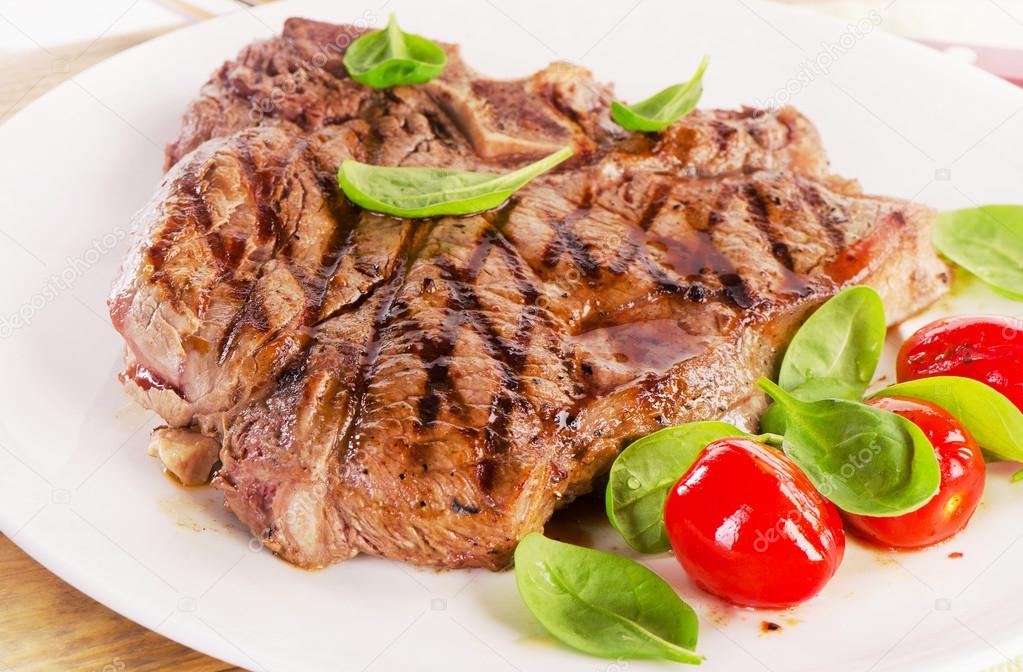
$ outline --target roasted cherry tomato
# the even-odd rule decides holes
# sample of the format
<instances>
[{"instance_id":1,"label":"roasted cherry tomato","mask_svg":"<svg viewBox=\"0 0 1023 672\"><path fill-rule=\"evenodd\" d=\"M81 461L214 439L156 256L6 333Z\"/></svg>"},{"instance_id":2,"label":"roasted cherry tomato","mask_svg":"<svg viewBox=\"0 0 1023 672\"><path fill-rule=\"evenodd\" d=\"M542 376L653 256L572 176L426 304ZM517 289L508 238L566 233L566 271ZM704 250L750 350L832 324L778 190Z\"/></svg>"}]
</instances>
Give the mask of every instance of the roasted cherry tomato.
<instances>
[{"instance_id":1,"label":"roasted cherry tomato","mask_svg":"<svg viewBox=\"0 0 1023 672\"><path fill-rule=\"evenodd\" d=\"M941 481L938 493L923 507L911 513L893 517L874 517L846 514L847 522L859 535L876 544L894 548L918 548L934 544L949 538L964 528L978 505L985 485L985 464L977 443L955 418L942 408L922 400L892 397L870 400L869 405L893 412L904 417L920 427L934 447L941 471Z\"/></svg>"},{"instance_id":2,"label":"roasted cherry tomato","mask_svg":"<svg viewBox=\"0 0 1023 672\"><path fill-rule=\"evenodd\" d=\"M710 443L668 494L664 518L669 538L679 563L700 587L742 607L783 608L795 605L815 596L834 574L844 554L845 540L841 518L836 508L816 491L804 473L782 453L750 439L725 439Z\"/></svg>"},{"instance_id":3,"label":"roasted cherry tomato","mask_svg":"<svg viewBox=\"0 0 1023 672\"><path fill-rule=\"evenodd\" d=\"M1017 319L995 316L958 316L938 320L919 329L901 346L897 361L897 375L899 381L944 375L966 377L986 383L1006 396L1023 411L1023 329Z\"/></svg>"}]
</instances>

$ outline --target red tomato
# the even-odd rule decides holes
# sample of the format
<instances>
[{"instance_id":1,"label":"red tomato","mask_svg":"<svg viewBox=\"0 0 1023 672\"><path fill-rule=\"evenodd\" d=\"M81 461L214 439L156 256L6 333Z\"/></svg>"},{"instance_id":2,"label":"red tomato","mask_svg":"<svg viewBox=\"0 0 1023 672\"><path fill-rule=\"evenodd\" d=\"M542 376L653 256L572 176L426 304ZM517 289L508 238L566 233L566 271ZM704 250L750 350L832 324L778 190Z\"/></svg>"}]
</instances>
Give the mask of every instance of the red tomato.
<instances>
[{"instance_id":1,"label":"red tomato","mask_svg":"<svg viewBox=\"0 0 1023 672\"><path fill-rule=\"evenodd\" d=\"M839 511L816 491L805 474L781 452L747 439L726 439L712 442L668 494L664 518L669 538L679 563L701 588L741 606L783 608L796 605L816 595L834 574L844 554L845 538Z\"/></svg>"},{"instance_id":2,"label":"red tomato","mask_svg":"<svg viewBox=\"0 0 1023 672\"><path fill-rule=\"evenodd\" d=\"M964 528L978 505L985 485L985 464L977 443L955 418L938 406L922 400L892 397L870 400L869 405L893 412L913 422L923 431L934 447L941 471L941 483L938 493L923 507L913 512L895 517L874 517L846 514L846 521L859 535L876 544L894 548L918 548L931 545L949 538Z\"/></svg>"},{"instance_id":3,"label":"red tomato","mask_svg":"<svg viewBox=\"0 0 1023 672\"><path fill-rule=\"evenodd\" d=\"M901 346L897 361L897 376L900 381L943 375L966 377L986 383L1006 396L1023 411L1023 327L1018 320L999 316L958 316L938 320L919 329Z\"/></svg>"}]
</instances>

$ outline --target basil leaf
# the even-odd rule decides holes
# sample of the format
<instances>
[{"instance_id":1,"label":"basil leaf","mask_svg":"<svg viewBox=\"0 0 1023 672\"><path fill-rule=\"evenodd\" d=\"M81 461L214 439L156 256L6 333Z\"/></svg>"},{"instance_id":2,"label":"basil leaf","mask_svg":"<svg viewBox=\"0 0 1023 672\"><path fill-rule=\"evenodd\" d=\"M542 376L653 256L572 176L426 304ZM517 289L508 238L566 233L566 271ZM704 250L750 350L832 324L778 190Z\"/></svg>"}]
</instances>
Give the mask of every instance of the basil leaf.
<instances>
[{"instance_id":1,"label":"basil leaf","mask_svg":"<svg viewBox=\"0 0 1023 672\"><path fill-rule=\"evenodd\" d=\"M572 156L573 148L566 147L540 160L512 172L501 175L436 168L375 166L345 159L339 170L339 183L346 196L355 204L372 211L408 218L418 218L442 215L461 215L477 213L497 208L511 195L535 177L551 169Z\"/></svg>"},{"instance_id":2,"label":"basil leaf","mask_svg":"<svg viewBox=\"0 0 1023 672\"><path fill-rule=\"evenodd\" d=\"M418 84L430 81L440 74L446 64L446 54L437 44L423 37L401 32L393 12L385 29L366 34L354 41L346 50L343 62L351 78L357 82L378 89L382 89L400 85Z\"/></svg>"},{"instance_id":3,"label":"basil leaf","mask_svg":"<svg viewBox=\"0 0 1023 672\"><path fill-rule=\"evenodd\" d=\"M872 396L902 396L930 401L942 407L959 420L983 449L1001 459L1023 462L1023 413L1004 395L982 382L967 378L950 376L937 376L894 384Z\"/></svg>"},{"instance_id":4,"label":"basil leaf","mask_svg":"<svg viewBox=\"0 0 1023 672\"><path fill-rule=\"evenodd\" d=\"M1023 206L1013 205L991 205L982 207L942 212L937 217L932 236L933 244L941 254L978 277L1004 295L1015 300L1023 300Z\"/></svg>"},{"instance_id":5,"label":"basil leaf","mask_svg":"<svg viewBox=\"0 0 1023 672\"><path fill-rule=\"evenodd\" d=\"M648 132L659 131L685 116L694 109L702 95L702 77L710 60L704 55L694 76L687 82L670 86L647 99L631 105L626 105L613 100L611 110L613 119L626 130Z\"/></svg>"},{"instance_id":6,"label":"basil leaf","mask_svg":"<svg viewBox=\"0 0 1023 672\"><path fill-rule=\"evenodd\" d=\"M886 322L882 300L876 291L867 286L854 286L841 291L817 309L802 325L788 346L779 371L778 384L789 392L813 379L832 379L846 385L848 399L859 399L870 384L882 353L886 332ZM828 391L833 391L833 385L827 384Z\"/></svg>"},{"instance_id":7,"label":"basil leaf","mask_svg":"<svg viewBox=\"0 0 1023 672\"><path fill-rule=\"evenodd\" d=\"M705 447L715 440L732 437L750 437L747 433L727 423L710 421L685 424L656 431L633 442L617 457L610 470L605 499L607 517L632 549L645 553L669 551L670 547L663 521L664 504L670 489L690 467Z\"/></svg>"},{"instance_id":8,"label":"basil leaf","mask_svg":"<svg viewBox=\"0 0 1023 672\"><path fill-rule=\"evenodd\" d=\"M661 658L683 663L699 664L704 658L693 651L698 639L698 619L692 608L679 598L668 584L646 567L626 558L555 541L534 532L520 541L515 552L515 573L518 590L525 604L541 624L554 636L565 644L590 654L610 658Z\"/></svg>"},{"instance_id":9,"label":"basil leaf","mask_svg":"<svg viewBox=\"0 0 1023 672\"><path fill-rule=\"evenodd\" d=\"M835 399L806 402L800 401L763 377L758 384L785 410L786 422L783 450L807 475L818 490L840 508L851 513L874 516L896 516L918 509L933 497L940 485L940 470L933 447L920 429L913 423L895 414L854 401Z\"/></svg>"}]
</instances>

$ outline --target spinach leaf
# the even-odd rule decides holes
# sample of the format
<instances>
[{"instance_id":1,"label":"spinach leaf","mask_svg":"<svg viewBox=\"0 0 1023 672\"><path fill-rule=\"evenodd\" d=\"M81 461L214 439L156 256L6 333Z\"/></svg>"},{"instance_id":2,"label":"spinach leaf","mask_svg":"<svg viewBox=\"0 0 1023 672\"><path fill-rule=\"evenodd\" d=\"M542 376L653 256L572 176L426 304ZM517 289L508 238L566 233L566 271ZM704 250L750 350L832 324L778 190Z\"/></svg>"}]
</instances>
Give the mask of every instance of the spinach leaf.
<instances>
[{"instance_id":1,"label":"spinach leaf","mask_svg":"<svg viewBox=\"0 0 1023 672\"><path fill-rule=\"evenodd\" d=\"M886 331L886 322L882 300L874 289L864 286L854 286L841 291L818 308L801 326L790 343L783 358L778 377L778 385L801 401L814 401L830 398L860 400L876 370L883 348ZM774 403L762 417L761 426L765 431L784 433L784 414L780 405Z\"/></svg>"},{"instance_id":2,"label":"spinach leaf","mask_svg":"<svg viewBox=\"0 0 1023 672\"><path fill-rule=\"evenodd\" d=\"M610 470L605 499L607 515L611 523L633 549L645 553L669 551L670 547L663 521L664 504L670 488L685 473L708 444L719 439L733 437L749 438L749 434L727 423L709 421L685 424L656 431L633 442L617 457Z\"/></svg>"},{"instance_id":3,"label":"spinach leaf","mask_svg":"<svg viewBox=\"0 0 1023 672\"><path fill-rule=\"evenodd\" d=\"M916 425L898 415L854 401L835 399L804 402L787 393L771 381L761 378L758 384L785 410L786 422L783 450L807 475L819 491L839 507L851 513L874 516L895 516L915 510L931 499L940 486L940 470L932 445Z\"/></svg>"},{"instance_id":4,"label":"spinach leaf","mask_svg":"<svg viewBox=\"0 0 1023 672\"><path fill-rule=\"evenodd\" d=\"M785 390L798 400L810 402L825 399L844 399L854 401L859 400L862 396L863 390L856 385L845 381L833 378L811 378L792 390ZM761 431L779 434L785 434L785 413L782 405L775 403L770 405L761 418Z\"/></svg>"},{"instance_id":5,"label":"spinach leaf","mask_svg":"<svg viewBox=\"0 0 1023 672\"><path fill-rule=\"evenodd\" d=\"M704 55L694 76L687 82L670 86L643 101L630 105L613 101L611 110L613 119L626 130L648 132L659 131L685 116L694 109L702 95L702 77L710 60Z\"/></svg>"},{"instance_id":6,"label":"spinach leaf","mask_svg":"<svg viewBox=\"0 0 1023 672\"><path fill-rule=\"evenodd\" d=\"M932 235L933 244L941 254L978 277L1004 295L1015 300L1023 300L1023 205L990 205L981 207L943 212L938 215Z\"/></svg>"},{"instance_id":7,"label":"spinach leaf","mask_svg":"<svg viewBox=\"0 0 1023 672\"><path fill-rule=\"evenodd\" d=\"M875 396L902 396L930 401L942 407L959 420L984 450L1002 460L1023 462L1023 413L1005 396L982 382L967 378L950 376L937 376L899 383L878 392Z\"/></svg>"},{"instance_id":8,"label":"spinach leaf","mask_svg":"<svg viewBox=\"0 0 1023 672\"><path fill-rule=\"evenodd\" d=\"M366 34L354 41L346 50L343 62L352 80L377 89L382 89L400 85L425 83L437 77L445 67L446 53L435 43L423 37L401 32L393 12L385 29Z\"/></svg>"},{"instance_id":9,"label":"spinach leaf","mask_svg":"<svg viewBox=\"0 0 1023 672\"><path fill-rule=\"evenodd\" d=\"M540 160L512 172L501 175L436 168L374 166L347 159L342 163L338 177L340 185L346 196L357 205L372 211L408 218L420 218L441 215L463 215L481 212L498 207L512 194L534 178L561 163L573 154L572 148L566 147Z\"/></svg>"},{"instance_id":10,"label":"spinach leaf","mask_svg":"<svg viewBox=\"0 0 1023 672\"><path fill-rule=\"evenodd\" d=\"M882 352L886 333L886 322L882 300L876 291L867 286L854 286L841 291L817 309L802 325L788 346L779 372L778 383L783 389L791 391L813 379L832 379L844 384L849 399L859 399L872 379Z\"/></svg>"},{"instance_id":11,"label":"spinach leaf","mask_svg":"<svg viewBox=\"0 0 1023 672\"><path fill-rule=\"evenodd\" d=\"M661 658L683 663L699 664L704 658L693 651L698 639L698 619L692 608L679 598L668 584L646 567L626 558L555 541L534 532L522 539L515 552L515 574L519 593L527 607L548 631L563 643L590 654L610 658Z\"/></svg>"}]
</instances>

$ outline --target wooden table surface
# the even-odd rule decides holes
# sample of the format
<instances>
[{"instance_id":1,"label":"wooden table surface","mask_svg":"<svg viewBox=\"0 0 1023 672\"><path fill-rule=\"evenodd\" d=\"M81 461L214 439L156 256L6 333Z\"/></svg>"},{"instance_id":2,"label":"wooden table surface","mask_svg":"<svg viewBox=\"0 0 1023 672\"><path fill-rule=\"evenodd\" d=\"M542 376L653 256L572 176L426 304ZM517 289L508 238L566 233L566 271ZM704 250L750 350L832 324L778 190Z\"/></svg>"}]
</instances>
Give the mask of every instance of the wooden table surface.
<instances>
[{"instance_id":1,"label":"wooden table surface","mask_svg":"<svg viewBox=\"0 0 1023 672\"><path fill-rule=\"evenodd\" d=\"M7 538L0 534L0 672L37 672L62 670L93 670L99 672L170 670L182 672L220 672L239 669L186 648L138 625L101 605L62 581L29 557Z\"/></svg>"}]
</instances>

